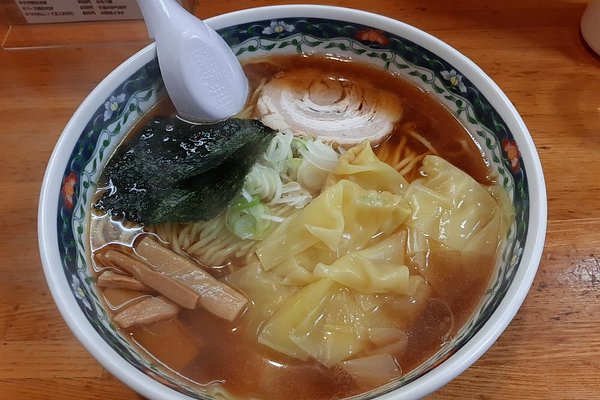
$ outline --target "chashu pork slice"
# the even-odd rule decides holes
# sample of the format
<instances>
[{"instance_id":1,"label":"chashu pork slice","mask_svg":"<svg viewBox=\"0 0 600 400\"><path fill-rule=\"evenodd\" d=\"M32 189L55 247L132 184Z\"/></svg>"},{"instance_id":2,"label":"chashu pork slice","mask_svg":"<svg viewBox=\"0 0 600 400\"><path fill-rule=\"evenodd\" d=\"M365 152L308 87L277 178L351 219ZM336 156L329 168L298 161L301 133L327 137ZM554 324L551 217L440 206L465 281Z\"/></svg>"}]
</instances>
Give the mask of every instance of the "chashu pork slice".
<instances>
[{"instance_id":1,"label":"chashu pork slice","mask_svg":"<svg viewBox=\"0 0 600 400\"><path fill-rule=\"evenodd\" d=\"M356 79L349 80L343 77L327 75L313 68L306 68L288 72L282 72L264 86L257 102L257 114L262 122L273 129L284 131L288 130L299 136L315 136L327 142L336 143L343 147L350 147L368 139L374 146L386 139L402 116L402 106L399 97L392 93L374 86L366 80Z\"/></svg>"}]
</instances>

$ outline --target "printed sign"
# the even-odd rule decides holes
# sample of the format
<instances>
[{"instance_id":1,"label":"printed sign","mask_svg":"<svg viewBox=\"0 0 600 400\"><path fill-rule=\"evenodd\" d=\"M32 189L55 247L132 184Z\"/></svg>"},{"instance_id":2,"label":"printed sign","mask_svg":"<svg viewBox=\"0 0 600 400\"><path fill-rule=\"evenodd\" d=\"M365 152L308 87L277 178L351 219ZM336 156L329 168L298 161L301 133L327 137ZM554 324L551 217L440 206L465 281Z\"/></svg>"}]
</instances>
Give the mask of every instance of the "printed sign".
<instances>
[{"instance_id":1,"label":"printed sign","mask_svg":"<svg viewBox=\"0 0 600 400\"><path fill-rule=\"evenodd\" d=\"M85 21L110 20L141 19L142 15L137 5L136 0L15 0L18 6L28 23L47 23L62 22Z\"/></svg>"}]
</instances>

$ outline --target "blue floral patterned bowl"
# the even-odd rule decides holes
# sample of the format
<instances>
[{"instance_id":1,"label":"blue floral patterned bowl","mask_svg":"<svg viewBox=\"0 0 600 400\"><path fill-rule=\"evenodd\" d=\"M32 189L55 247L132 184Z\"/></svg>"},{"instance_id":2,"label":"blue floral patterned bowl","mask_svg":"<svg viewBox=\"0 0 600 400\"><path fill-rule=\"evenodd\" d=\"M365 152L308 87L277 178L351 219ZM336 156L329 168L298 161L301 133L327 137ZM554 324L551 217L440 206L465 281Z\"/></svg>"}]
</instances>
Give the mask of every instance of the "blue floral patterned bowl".
<instances>
[{"instance_id":1,"label":"blue floral patterned bowl","mask_svg":"<svg viewBox=\"0 0 600 400\"><path fill-rule=\"evenodd\" d=\"M435 96L455 114L477 140L514 203L516 218L497 263L495 274L483 301L464 329L427 362L401 378L358 398L399 399L419 398L441 387L470 366L498 337L514 316L528 292L540 259L546 229L546 197L542 170L532 139L517 112L503 93L482 70L458 52L432 36L395 20L356 10L322 6L299 5L245 10L213 18L206 21L219 32L240 58L265 54L326 53L363 60L402 75ZM142 395L154 399L172 399L207 398L183 380L159 368L141 355L118 333L101 305L95 285L88 271L89 252L86 237L86 219L95 184L106 160L122 137L144 113L165 95L154 46L150 45L136 54L111 73L85 100L67 125L51 157L43 185L39 209L39 243L45 274L56 303L71 329L92 355L113 374Z\"/></svg>"}]
</instances>

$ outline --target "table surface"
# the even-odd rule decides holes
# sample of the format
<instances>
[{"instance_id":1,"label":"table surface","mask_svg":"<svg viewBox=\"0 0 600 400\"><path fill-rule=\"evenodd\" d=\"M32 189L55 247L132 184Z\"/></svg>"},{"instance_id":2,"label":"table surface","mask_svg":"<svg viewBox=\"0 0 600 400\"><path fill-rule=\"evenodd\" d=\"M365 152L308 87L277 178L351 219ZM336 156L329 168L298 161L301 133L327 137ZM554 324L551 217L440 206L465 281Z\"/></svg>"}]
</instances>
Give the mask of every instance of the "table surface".
<instances>
[{"instance_id":1,"label":"table surface","mask_svg":"<svg viewBox=\"0 0 600 400\"><path fill-rule=\"evenodd\" d=\"M530 293L512 323L484 356L458 378L432 395L431 399L600 399L600 178L600 59L584 45L579 32L579 23L586 1L506 0L487 1L383 0L341 0L337 3L321 2L367 10L405 21L442 39L474 61L504 90L522 116L538 148L545 174L548 194L548 231L542 260ZM7 39L28 43L45 40L64 45L57 48L0 50L0 220L5 229L0 230L0 399L137 399L141 398L104 370L81 346L61 318L46 285L38 253L36 218L39 192L47 160L64 126L82 100L102 78L144 44L145 31L140 22L92 25L88 30L76 25L44 32L42 26L30 36L15 29ZM248 7L285 2L260 0L222 0L207 6L201 1L195 13L203 18ZM0 25L0 38L9 28ZM0 7L7 5L7 0L0 0Z\"/></svg>"}]
</instances>

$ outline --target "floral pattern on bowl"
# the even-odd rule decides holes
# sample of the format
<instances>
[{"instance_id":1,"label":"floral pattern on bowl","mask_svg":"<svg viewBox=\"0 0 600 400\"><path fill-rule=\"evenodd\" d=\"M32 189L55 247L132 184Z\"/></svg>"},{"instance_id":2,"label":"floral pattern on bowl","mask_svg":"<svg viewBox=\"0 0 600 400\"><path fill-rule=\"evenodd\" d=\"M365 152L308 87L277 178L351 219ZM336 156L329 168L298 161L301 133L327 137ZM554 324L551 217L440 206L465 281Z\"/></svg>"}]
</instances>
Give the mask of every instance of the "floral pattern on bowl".
<instances>
[{"instance_id":1,"label":"floral pattern on bowl","mask_svg":"<svg viewBox=\"0 0 600 400\"><path fill-rule=\"evenodd\" d=\"M417 378L448 358L471 338L486 322L504 296L518 269L528 227L529 203L526 173L515 141L503 120L477 88L456 68L429 51L410 41L368 26L318 18L290 18L278 20L267 20L234 26L218 31L241 59L275 52L279 54L323 52L368 61L411 80L440 99L463 123L480 144L501 184L507 189L514 203L517 222L511 227L494 281L478 310L468 323L451 342L421 366L395 381L366 395L370 398L390 391ZM165 95L158 65L155 59L140 69L114 91L97 110L83 131L73 150L63 177L57 224L60 251L64 272L79 306L93 327L118 354L136 368L171 388L195 398L205 398L197 389L161 368L141 354L117 331L103 308L88 268L89 257L86 230L89 207L102 166L125 134L158 99Z\"/></svg>"}]
</instances>

